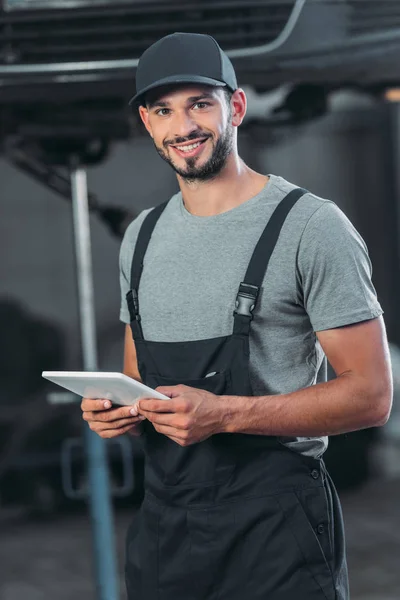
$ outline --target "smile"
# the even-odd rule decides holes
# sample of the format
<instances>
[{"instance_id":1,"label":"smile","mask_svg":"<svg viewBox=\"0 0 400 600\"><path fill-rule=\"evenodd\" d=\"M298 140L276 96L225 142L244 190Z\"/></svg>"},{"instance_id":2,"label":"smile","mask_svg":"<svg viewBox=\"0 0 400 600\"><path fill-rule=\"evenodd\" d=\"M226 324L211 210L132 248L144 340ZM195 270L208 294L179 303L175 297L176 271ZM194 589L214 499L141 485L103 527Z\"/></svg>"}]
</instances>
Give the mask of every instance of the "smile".
<instances>
[{"instance_id":1,"label":"smile","mask_svg":"<svg viewBox=\"0 0 400 600\"><path fill-rule=\"evenodd\" d=\"M204 138L206 139L194 142L191 142L187 144L172 146L172 147L178 154L188 156L193 156L199 153L199 148L202 147L207 140L209 138Z\"/></svg>"}]
</instances>

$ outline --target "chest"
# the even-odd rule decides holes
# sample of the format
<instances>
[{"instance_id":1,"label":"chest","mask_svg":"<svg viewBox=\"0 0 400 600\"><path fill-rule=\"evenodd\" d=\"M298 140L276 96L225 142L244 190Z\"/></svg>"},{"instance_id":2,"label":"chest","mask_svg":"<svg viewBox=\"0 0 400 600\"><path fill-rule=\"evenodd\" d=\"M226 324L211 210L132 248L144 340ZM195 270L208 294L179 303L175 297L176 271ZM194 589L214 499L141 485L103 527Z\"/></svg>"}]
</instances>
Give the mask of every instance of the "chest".
<instances>
[{"instance_id":1,"label":"chest","mask_svg":"<svg viewBox=\"0 0 400 600\"><path fill-rule=\"evenodd\" d=\"M190 228L163 229L163 232L155 230L145 256L139 294L139 300L143 325L151 339L163 341L198 339L231 333L232 329L236 295L240 284L245 278L246 271L258 240L264 227L263 223L244 223L231 227L195 230ZM296 280L296 249L278 242L263 279L259 299L255 313L255 326L270 327L291 318L297 319L305 311L299 304L299 292Z\"/></svg>"}]
</instances>

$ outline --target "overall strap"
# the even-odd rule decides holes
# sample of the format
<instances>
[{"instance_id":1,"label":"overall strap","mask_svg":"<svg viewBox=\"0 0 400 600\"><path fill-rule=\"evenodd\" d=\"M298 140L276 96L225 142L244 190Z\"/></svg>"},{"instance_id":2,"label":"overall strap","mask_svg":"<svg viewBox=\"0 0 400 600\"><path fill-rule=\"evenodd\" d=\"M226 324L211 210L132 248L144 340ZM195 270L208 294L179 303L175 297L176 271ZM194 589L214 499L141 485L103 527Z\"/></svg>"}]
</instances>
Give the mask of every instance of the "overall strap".
<instances>
[{"instance_id":1,"label":"overall strap","mask_svg":"<svg viewBox=\"0 0 400 600\"><path fill-rule=\"evenodd\" d=\"M139 313L138 294L139 285L143 267L143 261L152 233L157 222L169 201L159 205L149 212L145 218L141 226L136 243L131 268L131 277L130 284L131 288L126 296L131 323L130 323L133 339L143 339L143 334L141 324L141 318Z\"/></svg>"},{"instance_id":2,"label":"overall strap","mask_svg":"<svg viewBox=\"0 0 400 600\"><path fill-rule=\"evenodd\" d=\"M256 305L259 291L267 270L270 259L276 245L282 227L289 213L297 201L309 191L302 188L296 188L289 193L278 205L267 224L257 243L246 272L244 280L240 285L235 304L233 334L249 334L251 321L253 318L253 311Z\"/></svg>"}]
</instances>

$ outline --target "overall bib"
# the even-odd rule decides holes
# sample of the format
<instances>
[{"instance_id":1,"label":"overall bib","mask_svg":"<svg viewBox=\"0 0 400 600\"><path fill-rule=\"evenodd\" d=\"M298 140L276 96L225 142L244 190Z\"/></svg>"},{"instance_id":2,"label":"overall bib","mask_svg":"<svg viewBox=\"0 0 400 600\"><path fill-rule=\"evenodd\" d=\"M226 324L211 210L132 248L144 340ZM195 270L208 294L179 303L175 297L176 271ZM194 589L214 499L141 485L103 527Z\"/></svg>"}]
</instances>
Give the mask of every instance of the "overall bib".
<instances>
[{"instance_id":1,"label":"overall bib","mask_svg":"<svg viewBox=\"0 0 400 600\"><path fill-rule=\"evenodd\" d=\"M217 434L202 442L184 448L156 431L150 421L144 421L145 493L143 502L128 531L126 549L126 581L129 600L347 600L348 592L342 517L337 495L322 460L303 456L283 446L276 437L241 434ZM201 340L177 342L157 342L144 340L140 321L138 291L145 253L154 228L167 203L157 206L146 216L139 233L132 262L131 285L127 298L140 375L145 384L152 387L182 384L206 390L218 395L253 396L249 376L249 332L259 291L280 231L288 213L305 191L299 188L289 193L277 207L257 243L243 282L239 285L231 335ZM208 298L204 298L205 318Z\"/></svg>"}]
</instances>

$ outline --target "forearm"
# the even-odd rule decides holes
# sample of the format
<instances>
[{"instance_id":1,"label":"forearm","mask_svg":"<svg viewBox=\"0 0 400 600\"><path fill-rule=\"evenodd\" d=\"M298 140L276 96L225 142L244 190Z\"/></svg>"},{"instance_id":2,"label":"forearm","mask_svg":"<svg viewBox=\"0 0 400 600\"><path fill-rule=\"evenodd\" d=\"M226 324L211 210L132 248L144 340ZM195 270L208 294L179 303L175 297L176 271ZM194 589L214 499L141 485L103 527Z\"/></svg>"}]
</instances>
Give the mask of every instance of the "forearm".
<instances>
[{"instance_id":1,"label":"forearm","mask_svg":"<svg viewBox=\"0 0 400 600\"><path fill-rule=\"evenodd\" d=\"M333 380L308 387L292 393L279 395L246 397L240 396L221 396L221 408L223 412L223 431L228 432L264 435L308 437L339 434L369 427L382 425L386 422L388 413L387 406L390 402L383 392L367 389L365 382L350 374L344 374Z\"/></svg>"}]
</instances>

